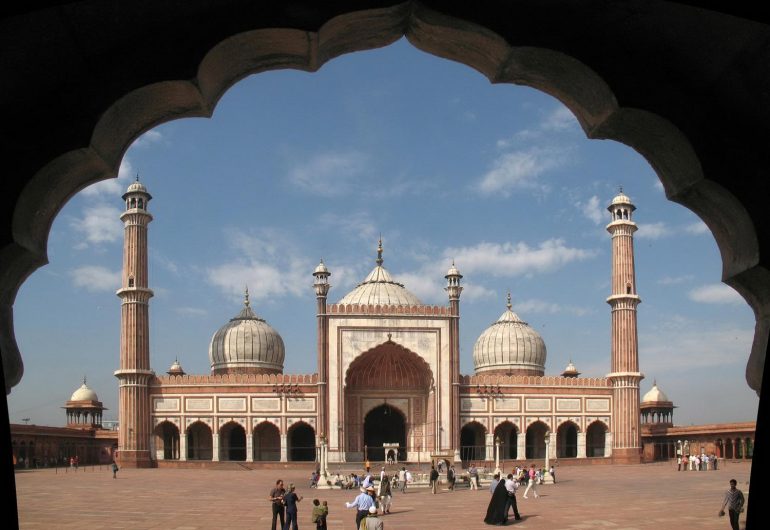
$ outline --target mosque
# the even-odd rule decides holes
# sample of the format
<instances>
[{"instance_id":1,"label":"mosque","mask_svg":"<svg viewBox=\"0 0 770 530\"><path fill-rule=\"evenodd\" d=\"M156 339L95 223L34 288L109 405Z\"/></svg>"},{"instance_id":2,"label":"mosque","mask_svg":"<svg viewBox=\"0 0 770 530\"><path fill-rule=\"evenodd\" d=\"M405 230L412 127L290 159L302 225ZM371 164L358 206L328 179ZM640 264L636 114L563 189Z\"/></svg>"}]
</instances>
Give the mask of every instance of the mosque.
<instances>
[{"instance_id":1,"label":"mosque","mask_svg":"<svg viewBox=\"0 0 770 530\"><path fill-rule=\"evenodd\" d=\"M448 304L427 306L385 269L381 241L373 269L360 284L333 304L328 302L331 272L322 261L313 272L317 309L317 372L312 374L284 374L283 364L286 353L281 335L253 310L246 291L241 310L213 334L209 349L211 374L187 375L177 360L164 375L157 375L150 365L148 305L153 293L149 286L147 260L150 192L137 180L124 193L125 209L121 216L125 230L122 287L116 292L121 301L120 368L114 373L119 380L119 459L123 466L149 467L161 462L193 460L278 461L316 460L318 448L323 447L328 462L380 461L387 459L422 463L442 454L451 462L491 459L497 445L504 459L558 458L590 458L625 463L641 461L640 401L636 306L640 303L635 281L633 235L637 228L632 218L635 207L622 191L609 204L612 254L610 306L611 316L610 372L604 377L584 378L571 362L560 375L545 375L546 345L538 333L511 310L510 300L498 320L482 333L473 348L474 375L461 374L459 358L460 308L463 276L453 263L445 275Z\"/></svg>"}]
</instances>

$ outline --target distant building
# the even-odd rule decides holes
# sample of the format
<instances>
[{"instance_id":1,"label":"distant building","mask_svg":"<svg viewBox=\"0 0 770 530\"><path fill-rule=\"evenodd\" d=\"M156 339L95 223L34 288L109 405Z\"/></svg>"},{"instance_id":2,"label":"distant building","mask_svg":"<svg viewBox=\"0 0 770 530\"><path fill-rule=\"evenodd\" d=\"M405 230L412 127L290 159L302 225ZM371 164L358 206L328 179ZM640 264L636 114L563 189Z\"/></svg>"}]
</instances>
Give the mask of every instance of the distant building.
<instances>
[{"instance_id":1,"label":"distant building","mask_svg":"<svg viewBox=\"0 0 770 530\"><path fill-rule=\"evenodd\" d=\"M102 428L102 414L105 409L95 392L88 387L84 378L83 383L72 395L65 405L67 420L67 427L55 427L32 425L11 424L11 439L14 463L17 468L29 468L68 465L70 459L77 456L79 465L107 464L112 462L117 446L117 432Z\"/></svg>"}]
</instances>

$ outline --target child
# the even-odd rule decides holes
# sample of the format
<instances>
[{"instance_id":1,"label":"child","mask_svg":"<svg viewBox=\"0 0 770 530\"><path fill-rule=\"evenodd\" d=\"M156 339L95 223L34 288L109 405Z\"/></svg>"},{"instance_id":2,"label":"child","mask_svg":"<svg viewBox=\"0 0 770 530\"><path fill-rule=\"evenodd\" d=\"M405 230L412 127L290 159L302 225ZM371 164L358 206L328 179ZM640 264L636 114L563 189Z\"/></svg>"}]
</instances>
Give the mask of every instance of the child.
<instances>
[{"instance_id":1,"label":"child","mask_svg":"<svg viewBox=\"0 0 770 530\"><path fill-rule=\"evenodd\" d=\"M327 501L323 501L323 503L321 506L318 499L313 499L313 505L314 505L311 516L311 522L316 522L316 530L327 530L326 520L328 513L328 506Z\"/></svg>"},{"instance_id":2,"label":"child","mask_svg":"<svg viewBox=\"0 0 770 530\"><path fill-rule=\"evenodd\" d=\"M119 468L116 462L114 460L111 465L111 469L113 474L113 479L117 478L116 477L116 474L119 469Z\"/></svg>"}]
</instances>

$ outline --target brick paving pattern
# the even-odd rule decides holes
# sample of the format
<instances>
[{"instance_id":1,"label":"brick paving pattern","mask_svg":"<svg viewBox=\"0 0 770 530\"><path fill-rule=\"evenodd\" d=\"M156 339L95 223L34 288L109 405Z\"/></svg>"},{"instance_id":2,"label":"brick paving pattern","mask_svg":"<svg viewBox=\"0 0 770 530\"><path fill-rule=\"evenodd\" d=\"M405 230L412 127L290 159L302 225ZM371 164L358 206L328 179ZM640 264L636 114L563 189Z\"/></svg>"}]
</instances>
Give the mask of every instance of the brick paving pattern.
<instances>
[{"instance_id":1,"label":"brick paving pattern","mask_svg":"<svg viewBox=\"0 0 770 530\"><path fill-rule=\"evenodd\" d=\"M108 466L57 473L50 469L19 472L16 477L21 529L89 529L112 528L184 530L211 529L270 529L271 515L267 494L277 478L294 483L304 499L299 506L300 529L313 530L310 515L313 498L327 500L330 508L329 529L354 530L354 510L344 508L344 501L352 501L357 492L351 491L308 489L309 473L305 470L266 470L122 469L114 481ZM736 477L749 502L749 463L727 462L720 470L703 472L678 472L668 463L628 466L570 466L557 469L557 484L539 486L540 498L517 498L523 521L510 522L507 526L523 529L670 529L711 528L729 530L729 520L716 516L729 480ZM452 494L443 487L438 495L432 495L428 489L414 489L404 494L395 491L392 513L383 517L386 530L468 529L485 527L483 519L490 496L487 486L478 491L459 489ZM745 512L741 517L741 528L745 523Z\"/></svg>"}]
</instances>

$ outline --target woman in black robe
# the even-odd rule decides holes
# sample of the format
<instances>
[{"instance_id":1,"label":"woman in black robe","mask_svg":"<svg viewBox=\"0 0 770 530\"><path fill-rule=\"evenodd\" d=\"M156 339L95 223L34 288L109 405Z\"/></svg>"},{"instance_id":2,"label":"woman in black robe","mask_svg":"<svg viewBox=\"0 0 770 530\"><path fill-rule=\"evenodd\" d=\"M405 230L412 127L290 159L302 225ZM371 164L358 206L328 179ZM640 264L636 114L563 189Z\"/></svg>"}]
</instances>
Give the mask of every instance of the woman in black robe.
<instances>
[{"instance_id":1,"label":"woman in black robe","mask_svg":"<svg viewBox=\"0 0 770 530\"><path fill-rule=\"evenodd\" d=\"M495 489L490 500L484 522L490 525L501 525L507 522L508 493L505 484L505 480L501 478Z\"/></svg>"}]
</instances>

